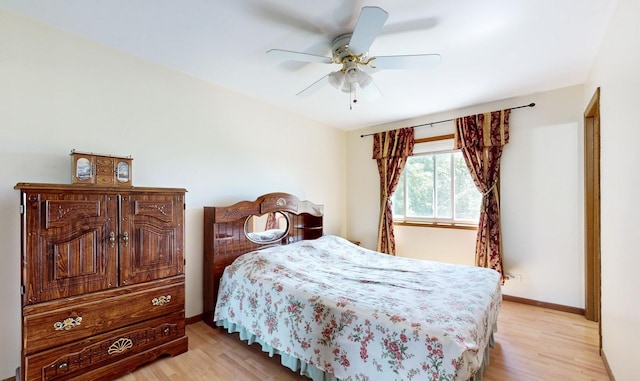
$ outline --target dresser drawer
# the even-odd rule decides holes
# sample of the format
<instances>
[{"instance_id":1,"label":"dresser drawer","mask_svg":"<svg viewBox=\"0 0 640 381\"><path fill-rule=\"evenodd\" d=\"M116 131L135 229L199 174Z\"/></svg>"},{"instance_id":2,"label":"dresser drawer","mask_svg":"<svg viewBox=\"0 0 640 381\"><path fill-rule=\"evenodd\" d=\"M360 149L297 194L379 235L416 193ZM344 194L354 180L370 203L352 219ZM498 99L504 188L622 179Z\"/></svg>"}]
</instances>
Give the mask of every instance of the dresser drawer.
<instances>
[{"instance_id":1,"label":"dresser drawer","mask_svg":"<svg viewBox=\"0 0 640 381\"><path fill-rule=\"evenodd\" d=\"M93 336L149 319L179 311L184 310L184 282L144 289L129 293L112 296L108 293L102 294L103 298L75 303L67 301L52 305L52 310L25 315L23 319L23 333L24 355L28 355L41 350L66 344L84 338Z\"/></svg>"},{"instance_id":2,"label":"dresser drawer","mask_svg":"<svg viewBox=\"0 0 640 381\"><path fill-rule=\"evenodd\" d=\"M171 315L154 319L107 333L25 357L25 379L31 381L58 380L67 380L82 376L90 371L135 355L168 342L182 338L186 341L184 319L184 312L179 312Z\"/></svg>"}]
</instances>

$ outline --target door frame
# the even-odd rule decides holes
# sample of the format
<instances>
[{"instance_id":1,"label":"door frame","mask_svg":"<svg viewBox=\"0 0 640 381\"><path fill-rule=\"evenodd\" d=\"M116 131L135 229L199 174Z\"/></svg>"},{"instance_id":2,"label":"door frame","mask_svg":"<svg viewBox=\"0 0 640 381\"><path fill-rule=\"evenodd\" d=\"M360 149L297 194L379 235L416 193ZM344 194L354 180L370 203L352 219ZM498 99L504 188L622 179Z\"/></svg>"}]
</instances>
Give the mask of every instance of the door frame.
<instances>
[{"instance_id":1,"label":"door frame","mask_svg":"<svg viewBox=\"0 0 640 381\"><path fill-rule=\"evenodd\" d=\"M585 203L585 317L589 320L598 322L601 328L601 260L600 253L601 247L600 232L600 90L598 86L584 113L584 181L585 187L584 191ZM600 331L600 349L602 344Z\"/></svg>"}]
</instances>

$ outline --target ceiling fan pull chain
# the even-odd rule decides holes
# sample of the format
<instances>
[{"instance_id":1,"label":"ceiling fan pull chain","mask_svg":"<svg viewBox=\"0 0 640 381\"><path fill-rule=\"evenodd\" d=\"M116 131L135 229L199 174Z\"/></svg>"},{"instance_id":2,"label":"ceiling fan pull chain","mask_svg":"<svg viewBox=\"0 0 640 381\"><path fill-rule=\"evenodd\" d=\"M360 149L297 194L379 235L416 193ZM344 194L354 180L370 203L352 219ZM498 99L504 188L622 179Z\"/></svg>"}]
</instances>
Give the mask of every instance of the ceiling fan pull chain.
<instances>
[{"instance_id":1,"label":"ceiling fan pull chain","mask_svg":"<svg viewBox=\"0 0 640 381\"><path fill-rule=\"evenodd\" d=\"M354 84L355 83L350 83L350 88L349 97L350 95L349 103L349 107L351 111L353 108L352 104L357 103L356 94L355 95L356 88Z\"/></svg>"}]
</instances>

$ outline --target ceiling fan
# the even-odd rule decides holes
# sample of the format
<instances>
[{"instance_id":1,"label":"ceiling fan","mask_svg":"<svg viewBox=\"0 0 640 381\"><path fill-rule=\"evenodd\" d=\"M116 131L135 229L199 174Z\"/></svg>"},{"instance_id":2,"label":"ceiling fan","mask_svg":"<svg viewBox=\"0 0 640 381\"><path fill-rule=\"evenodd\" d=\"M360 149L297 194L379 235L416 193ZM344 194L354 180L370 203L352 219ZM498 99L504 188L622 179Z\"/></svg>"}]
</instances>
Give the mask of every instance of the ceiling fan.
<instances>
[{"instance_id":1,"label":"ceiling fan","mask_svg":"<svg viewBox=\"0 0 640 381\"><path fill-rule=\"evenodd\" d=\"M381 94L368 71L386 69L421 69L433 67L439 63L441 58L439 54L425 54L382 56L370 56L368 51L374 40L380 33L388 17L388 13L380 7L366 6L362 8L354 29L351 33L340 34L333 39L331 45L332 57L294 51L278 49L269 49L268 54L282 59L316 63L337 64L342 65L341 69L327 74L296 94L300 96L307 96L314 93L328 83L338 90L354 95L358 87L371 97L376 97ZM353 102L358 102L354 97Z\"/></svg>"}]
</instances>

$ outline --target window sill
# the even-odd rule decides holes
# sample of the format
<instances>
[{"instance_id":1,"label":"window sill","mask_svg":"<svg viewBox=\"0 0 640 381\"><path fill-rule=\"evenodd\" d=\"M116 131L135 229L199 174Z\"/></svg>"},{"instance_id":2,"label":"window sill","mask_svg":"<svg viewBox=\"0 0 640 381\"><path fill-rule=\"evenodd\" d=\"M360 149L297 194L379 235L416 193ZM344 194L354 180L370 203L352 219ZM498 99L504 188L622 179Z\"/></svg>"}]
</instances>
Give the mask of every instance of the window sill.
<instances>
[{"instance_id":1,"label":"window sill","mask_svg":"<svg viewBox=\"0 0 640 381\"><path fill-rule=\"evenodd\" d=\"M394 226L408 226L415 227L438 228L454 229L471 230L477 230L477 225L464 224L456 223L434 222L426 222L404 221L394 221Z\"/></svg>"}]
</instances>

